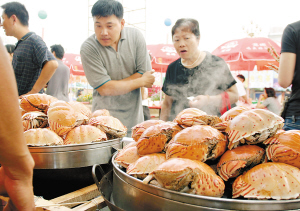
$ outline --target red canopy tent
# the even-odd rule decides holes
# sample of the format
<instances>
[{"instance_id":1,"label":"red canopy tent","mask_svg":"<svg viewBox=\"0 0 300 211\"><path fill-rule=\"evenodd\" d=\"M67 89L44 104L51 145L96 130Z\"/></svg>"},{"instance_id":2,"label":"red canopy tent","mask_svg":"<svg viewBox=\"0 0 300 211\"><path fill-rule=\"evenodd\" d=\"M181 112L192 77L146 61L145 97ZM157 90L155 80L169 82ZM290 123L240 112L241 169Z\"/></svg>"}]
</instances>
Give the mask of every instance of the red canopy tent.
<instances>
[{"instance_id":1,"label":"red canopy tent","mask_svg":"<svg viewBox=\"0 0 300 211\"><path fill-rule=\"evenodd\" d=\"M176 51L173 45L174 44L158 44L156 45L147 45L147 47L148 51L152 58L151 62L152 66L152 70L153 69L157 72L166 72L168 65L179 58L179 56Z\"/></svg>"},{"instance_id":2,"label":"red canopy tent","mask_svg":"<svg viewBox=\"0 0 300 211\"><path fill-rule=\"evenodd\" d=\"M281 48L277 43L272 40L268 38L262 37L252 37L254 38L249 37L249 38L238 39L229 41L221 45L212 52L212 54L216 55L224 59L230 66L230 70L243 70L252 71L256 65L258 70L269 70L265 65L271 63L278 66L279 64L270 54L267 49L272 45L275 49L277 53L280 53Z\"/></svg>"},{"instance_id":3,"label":"red canopy tent","mask_svg":"<svg viewBox=\"0 0 300 211\"><path fill-rule=\"evenodd\" d=\"M70 69L70 74L74 75L85 76L81 61L81 57L80 54L65 53L63 59L62 58L63 63L69 67Z\"/></svg>"}]
</instances>

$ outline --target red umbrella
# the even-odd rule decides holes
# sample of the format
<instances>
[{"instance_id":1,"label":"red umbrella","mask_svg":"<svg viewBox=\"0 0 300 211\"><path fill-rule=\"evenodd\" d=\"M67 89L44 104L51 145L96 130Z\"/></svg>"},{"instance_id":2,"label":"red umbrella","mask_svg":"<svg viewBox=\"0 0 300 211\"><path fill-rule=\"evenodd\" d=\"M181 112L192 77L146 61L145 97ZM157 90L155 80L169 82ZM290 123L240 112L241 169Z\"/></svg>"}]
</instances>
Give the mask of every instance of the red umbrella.
<instances>
[{"instance_id":1,"label":"red umbrella","mask_svg":"<svg viewBox=\"0 0 300 211\"><path fill-rule=\"evenodd\" d=\"M153 69L158 72L166 72L168 65L179 58L179 56L176 51L173 45L171 44L158 44L156 45L147 45L147 47L148 51L152 58L151 62L152 66L152 70Z\"/></svg>"},{"instance_id":2,"label":"red umbrella","mask_svg":"<svg viewBox=\"0 0 300 211\"><path fill-rule=\"evenodd\" d=\"M62 58L63 63L69 67L70 69L70 74L74 75L78 75L82 76L86 75L84 73L83 67L81 62L81 58L80 54L65 53L63 59Z\"/></svg>"},{"instance_id":3,"label":"red umbrella","mask_svg":"<svg viewBox=\"0 0 300 211\"><path fill-rule=\"evenodd\" d=\"M255 37L251 38L246 38L234 40L229 41L223 44L213 51L212 54L216 55L224 59L230 66L230 70L245 70L252 71L257 64L257 70L270 70L264 66L270 63L278 66L279 64L270 54L267 49L272 45L279 54L281 49L281 47L277 43L272 40L268 38L262 37Z\"/></svg>"}]
</instances>

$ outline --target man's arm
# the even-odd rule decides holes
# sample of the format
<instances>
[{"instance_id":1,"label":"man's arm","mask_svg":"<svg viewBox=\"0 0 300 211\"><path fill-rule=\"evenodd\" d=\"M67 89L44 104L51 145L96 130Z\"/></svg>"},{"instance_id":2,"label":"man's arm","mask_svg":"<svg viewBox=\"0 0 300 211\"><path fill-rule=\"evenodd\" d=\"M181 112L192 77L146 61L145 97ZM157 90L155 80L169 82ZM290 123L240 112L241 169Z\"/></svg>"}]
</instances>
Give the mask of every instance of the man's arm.
<instances>
[{"instance_id":1,"label":"man's arm","mask_svg":"<svg viewBox=\"0 0 300 211\"><path fill-rule=\"evenodd\" d=\"M8 194L11 200L8 205L11 206L11 201L12 201L18 210L35 210L33 190L32 182L34 162L26 144L23 132L23 127L21 121L21 114L19 108L17 88L13 70L6 51L0 38L0 68L1 72L0 83L0 97L2 101L0 105L0 161L1 165L0 172L0 194Z\"/></svg>"},{"instance_id":2,"label":"man's arm","mask_svg":"<svg viewBox=\"0 0 300 211\"><path fill-rule=\"evenodd\" d=\"M167 95L165 95L165 97L161 107L161 110L160 119L164 121L168 121L168 120L170 113L173 101L173 98Z\"/></svg>"},{"instance_id":3,"label":"man's arm","mask_svg":"<svg viewBox=\"0 0 300 211\"><path fill-rule=\"evenodd\" d=\"M55 72L58 66L58 64L56 60L49 60L51 61L47 61L44 65L40 75L38 78L31 91L25 94L31 94L38 93L48 82L51 78Z\"/></svg>"},{"instance_id":4,"label":"man's arm","mask_svg":"<svg viewBox=\"0 0 300 211\"><path fill-rule=\"evenodd\" d=\"M145 87L150 88L154 82L156 78L151 74L155 71L148 71L141 75L140 73L136 73L127 78L120 80L111 80L107 82L103 85L97 89L100 95L105 96L113 96L122 95L130 92L136 89L141 87Z\"/></svg>"},{"instance_id":5,"label":"man's arm","mask_svg":"<svg viewBox=\"0 0 300 211\"><path fill-rule=\"evenodd\" d=\"M285 53L281 53L279 65L279 67L278 82L281 87L286 88L291 85L293 78L295 69L296 61L296 55L297 54L293 53L283 52Z\"/></svg>"}]
</instances>

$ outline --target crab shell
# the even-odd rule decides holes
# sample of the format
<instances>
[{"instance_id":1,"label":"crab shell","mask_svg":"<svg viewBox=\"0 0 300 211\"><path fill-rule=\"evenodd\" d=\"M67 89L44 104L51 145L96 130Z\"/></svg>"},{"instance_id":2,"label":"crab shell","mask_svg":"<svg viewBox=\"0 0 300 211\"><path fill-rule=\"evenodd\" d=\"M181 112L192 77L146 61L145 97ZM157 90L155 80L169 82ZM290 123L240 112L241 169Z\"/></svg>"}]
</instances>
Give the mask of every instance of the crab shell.
<instances>
[{"instance_id":1,"label":"crab shell","mask_svg":"<svg viewBox=\"0 0 300 211\"><path fill-rule=\"evenodd\" d=\"M274 135L277 131L283 127L283 122L284 122L283 118L265 109L251 109L253 110L246 111L237 116L230 121L229 122L228 126L225 131L228 135L229 139L229 143L228 148L231 149L235 147L239 144L241 140L247 139L251 136L257 133L262 133L267 131L265 130L271 130L272 132L265 136L259 138L259 142L261 142ZM247 141L248 144L254 144L259 143L257 142L255 143L251 141Z\"/></svg>"},{"instance_id":2,"label":"crab shell","mask_svg":"<svg viewBox=\"0 0 300 211\"><path fill-rule=\"evenodd\" d=\"M139 155L144 155L152 153L158 153L163 151L165 147L165 144L171 140L178 132L182 130L182 128L177 124L173 122L165 122L163 123L151 126L145 130L139 139L137 143L137 147Z\"/></svg>"},{"instance_id":3,"label":"crab shell","mask_svg":"<svg viewBox=\"0 0 300 211\"><path fill-rule=\"evenodd\" d=\"M110 114L108 110L104 109L98 109L100 110L95 110L92 114L91 119L92 117L103 116L110 116Z\"/></svg>"},{"instance_id":4,"label":"crab shell","mask_svg":"<svg viewBox=\"0 0 300 211\"><path fill-rule=\"evenodd\" d=\"M75 111L76 112L78 112L84 115L89 119L92 117L92 113L90 109L82 103L81 102L73 101L71 102L69 102L69 103Z\"/></svg>"},{"instance_id":5,"label":"crab shell","mask_svg":"<svg viewBox=\"0 0 300 211\"><path fill-rule=\"evenodd\" d=\"M165 122L161 120L148 120L146 121L145 121L141 123L136 125L137 126L132 127L132 138L137 142L140 137L145 130L151 126L159 124Z\"/></svg>"},{"instance_id":6,"label":"crab shell","mask_svg":"<svg viewBox=\"0 0 300 211\"><path fill-rule=\"evenodd\" d=\"M138 178L143 179L150 173L154 170L161 164L166 161L166 157L165 154L159 153L154 153L152 154L146 155L142 157L141 157L133 163L130 164L127 169L126 173L130 175L137 175Z\"/></svg>"},{"instance_id":7,"label":"crab shell","mask_svg":"<svg viewBox=\"0 0 300 211\"><path fill-rule=\"evenodd\" d=\"M235 117L244 112L250 110L250 108L241 106L237 106L233 108L232 108L224 113L220 118L222 121L227 121L231 120Z\"/></svg>"},{"instance_id":8,"label":"crab shell","mask_svg":"<svg viewBox=\"0 0 300 211\"><path fill-rule=\"evenodd\" d=\"M121 150L118 153L115 159L115 162L122 166L122 167L126 168L131 164L133 163L141 157L137 152L137 148L136 146L137 142L134 142L127 145Z\"/></svg>"},{"instance_id":9,"label":"crab shell","mask_svg":"<svg viewBox=\"0 0 300 211\"><path fill-rule=\"evenodd\" d=\"M48 119L47 115L41 112L37 111L31 111L33 112L28 112L23 115L22 118L22 123L25 131L29 129L38 128L44 128L48 126Z\"/></svg>"},{"instance_id":10,"label":"crab shell","mask_svg":"<svg viewBox=\"0 0 300 211\"><path fill-rule=\"evenodd\" d=\"M274 162L280 162L292 165L293 166L300 168L300 131L298 130L292 130L288 131L283 131L270 138L263 142L268 145L266 149L266 152L268 159L273 161Z\"/></svg>"},{"instance_id":11,"label":"crab shell","mask_svg":"<svg viewBox=\"0 0 300 211\"><path fill-rule=\"evenodd\" d=\"M46 114L47 114L47 111L51 103L58 100L58 99L52 96L45 94L28 94L30 95L25 95L20 101L20 106L23 110L27 112L32 111L40 111Z\"/></svg>"},{"instance_id":12,"label":"crab shell","mask_svg":"<svg viewBox=\"0 0 300 211\"><path fill-rule=\"evenodd\" d=\"M120 138L124 137L127 133L127 128L122 124L120 120L114 117L110 116L97 116L90 119L89 124L90 125L95 126L104 132L108 135L108 139Z\"/></svg>"},{"instance_id":13,"label":"crab shell","mask_svg":"<svg viewBox=\"0 0 300 211\"><path fill-rule=\"evenodd\" d=\"M153 176L162 187L166 188L171 190L182 191L188 187L191 182L191 188L190 192L195 194L207 196L220 197L223 195L225 187L224 181L206 164L196 160L192 160L184 158L171 158L166 161L157 167L157 169L150 173L150 176ZM142 182L147 183L148 181L148 177Z\"/></svg>"},{"instance_id":14,"label":"crab shell","mask_svg":"<svg viewBox=\"0 0 300 211\"><path fill-rule=\"evenodd\" d=\"M258 164L263 162L267 162L264 149L258 146L254 145L245 145L243 146L238 146L238 147L231 150L227 150L222 156L219 161L217 165L217 170L222 179L226 181L230 178L233 178L238 176L243 172L241 171L247 168L251 168Z\"/></svg>"},{"instance_id":15,"label":"crab shell","mask_svg":"<svg viewBox=\"0 0 300 211\"><path fill-rule=\"evenodd\" d=\"M174 122L176 122L183 127L189 127L195 125L211 125L211 126L221 122L221 120L219 117L210 115L207 115L207 113L196 108L189 108L185 109L178 114L174 120Z\"/></svg>"},{"instance_id":16,"label":"crab shell","mask_svg":"<svg viewBox=\"0 0 300 211\"><path fill-rule=\"evenodd\" d=\"M63 139L60 137L54 132L48 129L44 128L39 128L35 129L30 129L24 132L24 135L27 145L34 146L43 146L62 145L63 143Z\"/></svg>"},{"instance_id":17,"label":"crab shell","mask_svg":"<svg viewBox=\"0 0 300 211\"><path fill-rule=\"evenodd\" d=\"M223 134L216 129L212 128L211 126L205 125L196 125L191 127L184 129L175 135L175 137L171 140L167 146L166 155L167 159L176 157L179 158L187 158L204 162L209 159L215 159L221 156L225 151L227 147L228 142Z\"/></svg>"},{"instance_id":18,"label":"crab shell","mask_svg":"<svg viewBox=\"0 0 300 211\"><path fill-rule=\"evenodd\" d=\"M58 103L52 103L48 111L48 120L50 128L60 136L62 136L66 134L71 130L77 125L77 117L76 113L72 107L68 104L65 101L64 103L60 102Z\"/></svg>"},{"instance_id":19,"label":"crab shell","mask_svg":"<svg viewBox=\"0 0 300 211\"><path fill-rule=\"evenodd\" d=\"M108 139L107 138L106 134L97 128L93 126L87 125L82 125L77 127L76 127L69 132L64 140L64 143L65 145L70 144L82 144L86 143L97 142L105 141Z\"/></svg>"},{"instance_id":20,"label":"crab shell","mask_svg":"<svg viewBox=\"0 0 300 211\"><path fill-rule=\"evenodd\" d=\"M297 199L300 195L300 170L293 166L287 164L281 163L269 162L267 163L259 164L237 178L232 185L233 189L233 198L238 198L236 197L243 196L244 198L261 199L274 199L278 200L283 199Z\"/></svg>"}]
</instances>

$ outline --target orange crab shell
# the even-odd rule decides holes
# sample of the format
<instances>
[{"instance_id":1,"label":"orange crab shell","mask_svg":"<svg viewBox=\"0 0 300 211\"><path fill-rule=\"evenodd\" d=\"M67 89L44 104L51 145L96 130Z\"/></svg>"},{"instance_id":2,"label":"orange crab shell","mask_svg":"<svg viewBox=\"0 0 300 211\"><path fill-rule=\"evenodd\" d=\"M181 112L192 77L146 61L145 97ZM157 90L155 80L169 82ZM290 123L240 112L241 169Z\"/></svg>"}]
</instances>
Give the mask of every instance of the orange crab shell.
<instances>
[{"instance_id":1,"label":"orange crab shell","mask_svg":"<svg viewBox=\"0 0 300 211\"><path fill-rule=\"evenodd\" d=\"M174 120L174 122L176 122L183 127L189 127L195 125L209 125L213 126L214 125L222 122L220 118L216 116L211 115L207 115L207 113L196 108L188 108L186 109L185 109L178 114Z\"/></svg>"},{"instance_id":2,"label":"orange crab shell","mask_svg":"<svg viewBox=\"0 0 300 211\"><path fill-rule=\"evenodd\" d=\"M60 137L54 132L48 129L44 128L38 128L36 129L30 129L24 132L24 135L27 145L34 146L43 146L58 145L62 145L63 143L63 139Z\"/></svg>"},{"instance_id":3,"label":"orange crab shell","mask_svg":"<svg viewBox=\"0 0 300 211\"><path fill-rule=\"evenodd\" d=\"M267 149L266 147L266 152L268 159L273 161L274 162L280 162L292 165L293 166L300 168L300 131L298 130L291 130L289 131L282 131L278 133L274 136L264 141L264 144L268 144Z\"/></svg>"},{"instance_id":4,"label":"orange crab shell","mask_svg":"<svg viewBox=\"0 0 300 211\"><path fill-rule=\"evenodd\" d=\"M233 189L233 198L238 198L236 197L243 196L244 198L261 199L274 199L278 200L283 199L297 199L300 195L300 170L293 166L287 164L281 163L269 162L267 163L259 164L237 178L232 185Z\"/></svg>"},{"instance_id":5,"label":"orange crab shell","mask_svg":"<svg viewBox=\"0 0 300 211\"><path fill-rule=\"evenodd\" d=\"M141 157L138 153L137 151L137 147L136 146L137 142L134 142L127 145L121 150L118 153L115 159L115 162L124 167L125 168L126 168L131 164L133 163Z\"/></svg>"},{"instance_id":6,"label":"orange crab shell","mask_svg":"<svg viewBox=\"0 0 300 211\"><path fill-rule=\"evenodd\" d=\"M95 110L92 114L91 119L92 117L103 116L110 116L110 114L108 110L104 109L98 109L100 110Z\"/></svg>"},{"instance_id":7,"label":"orange crab shell","mask_svg":"<svg viewBox=\"0 0 300 211\"><path fill-rule=\"evenodd\" d=\"M225 131L228 135L229 141L228 149L232 149L236 143L237 142L238 142L243 138L247 137L259 132L263 131L263 130L272 128L276 125L278 125L280 129L281 128L283 127L283 122L284 122L283 118L275 114L274 113L264 109L251 109L253 110L246 111L237 116L230 121Z\"/></svg>"},{"instance_id":8,"label":"orange crab shell","mask_svg":"<svg viewBox=\"0 0 300 211\"><path fill-rule=\"evenodd\" d=\"M120 138L124 137L127 133L127 128L122 124L120 120L114 117L110 116L98 116L90 119L89 124L90 125L95 126L107 134L109 138Z\"/></svg>"},{"instance_id":9,"label":"orange crab shell","mask_svg":"<svg viewBox=\"0 0 300 211\"><path fill-rule=\"evenodd\" d=\"M28 94L30 95L25 95L20 101L20 106L23 110L27 112L32 111L40 111L46 114L47 114L47 111L51 103L58 100L58 99L52 96L45 94Z\"/></svg>"},{"instance_id":10,"label":"orange crab shell","mask_svg":"<svg viewBox=\"0 0 300 211\"><path fill-rule=\"evenodd\" d=\"M68 103L64 102L65 103L59 102L59 104L55 103L51 105L48 111L48 119L50 128L60 136L62 136L66 134L76 126L77 116L74 110Z\"/></svg>"},{"instance_id":11,"label":"orange crab shell","mask_svg":"<svg viewBox=\"0 0 300 211\"><path fill-rule=\"evenodd\" d=\"M163 123L151 126L145 130L139 139L137 143L137 147L139 155L144 155L152 153L158 153L163 151L165 147L165 144L180 131L183 129L175 123L171 122L165 122Z\"/></svg>"},{"instance_id":12,"label":"orange crab shell","mask_svg":"<svg viewBox=\"0 0 300 211\"><path fill-rule=\"evenodd\" d=\"M232 108L224 113L220 118L222 121L226 121L231 120L235 117L242 113L246 111L251 110L250 108L241 106L237 106L233 108Z\"/></svg>"},{"instance_id":13,"label":"orange crab shell","mask_svg":"<svg viewBox=\"0 0 300 211\"><path fill-rule=\"evenodd\" d=\"M74 112L78 112L84 115L89 119L91 118L92 114L91 110L86 106L83 103L75 101L71 101L73 102L69 102L70 106L76 111Z\"/></svg>"},{"instance_id":14,"label":"orange crab shell","mask_svg":"<svg viewBox=\"0 0 300 211\"><path fill-rule=\"evenodd\" d=\"M242 146L238 146L238 147L231 150L227 150L222 156L219 161L217 165L217 170L222 179L226 181L230 178L238 177L237 176L241 174L241 169L242 169L249 166L249 165L254 166L262 162L267 162L264 149L256 145L246 145Z\"/></svg>"},{"instance_id":15,"label":"orange crab shell","mask_svg":"<svg viewBox=\"0 0 300 211\"><path fill-rule=\"evenodd\" d=\"M137 142L140 137L145 130L151 126L159 124L165 122L161 120L148 120L146 121L145 121L141 123L136 125L137 126L132 127L132 138Z\"/></svg>"},{"instance_id":16,"label":"orange crab shell","mask_svg":"<svg viewBox=\"0 0 300 211\"><path fill-rule=\"evenodd\" d=\"M211 167L204 163L196 160L192 160L184 158L171 158L166 161L157 167L158 168L149 174L154 176L159 183L164 187L168 189L175 190L181 190L191 182L191 188L195 190L195 194L207 196L220 197L223 195L225 187L224 181L218 176L216 174Z\"/></svg>"},{"instance_id":17,"label":"orange crab shell","mask_svg":"<svg viewBox=\"0 0 300 211\"><path fill-rule=\"evenodd\" d=\"M107 138L106 134L97 128L93 126L87 125L82 125L77 127L76 127L69 132L64 140L64 143L65 145L70 144L82 144L86 143L97 142L105 141L108 139Z\"/></svg>"},{"instance_id":18,"label":"orange crab shell","mask_svg":"<svg viewBox=\"0 0 300 211\"><path fill-rule=\"evenodd\" d=\"M167 147L166 154L167 159L175 157L180 158L187 158L204 162L208 159L215 159L222 155L225 151L227 147L228 142L223 134L216 129L212 128L211 126L205 125L196 125L191 127L184 129L175 135L175 136L170 142ZM209 148L214 150L210 152ZM212 156L208 157L211 152ZM209 145L213 145L211 148Z\"/></svg>"},{"instance_id":19,"label":"orange crab shell","mask_svg":"<svg viewBox=\"0 0 300 211\"><path fill-rule=\"evenodd\" d=\"M141 157L133 163L130 164L127 169L126 173L131 175L134 174L148 174L152 172L154 170L161 164L166 161L166 157L165 154L159 153L155 153L147 155Z\"/></svg>"},{"instance_id":20,"label":"orange crab shell","mask_svg":"<svg viewBox=\"0 0 300 211\"><path fill-rule=\"evenodd\" d=\"M22 118L22 122L24 130L25 131L29 129L38 128L43 128L48 126L48 119L47 115L42 112L36 111L31 111L33 112L28 112L23 115Z\"/></svg>"}]
</instances>

